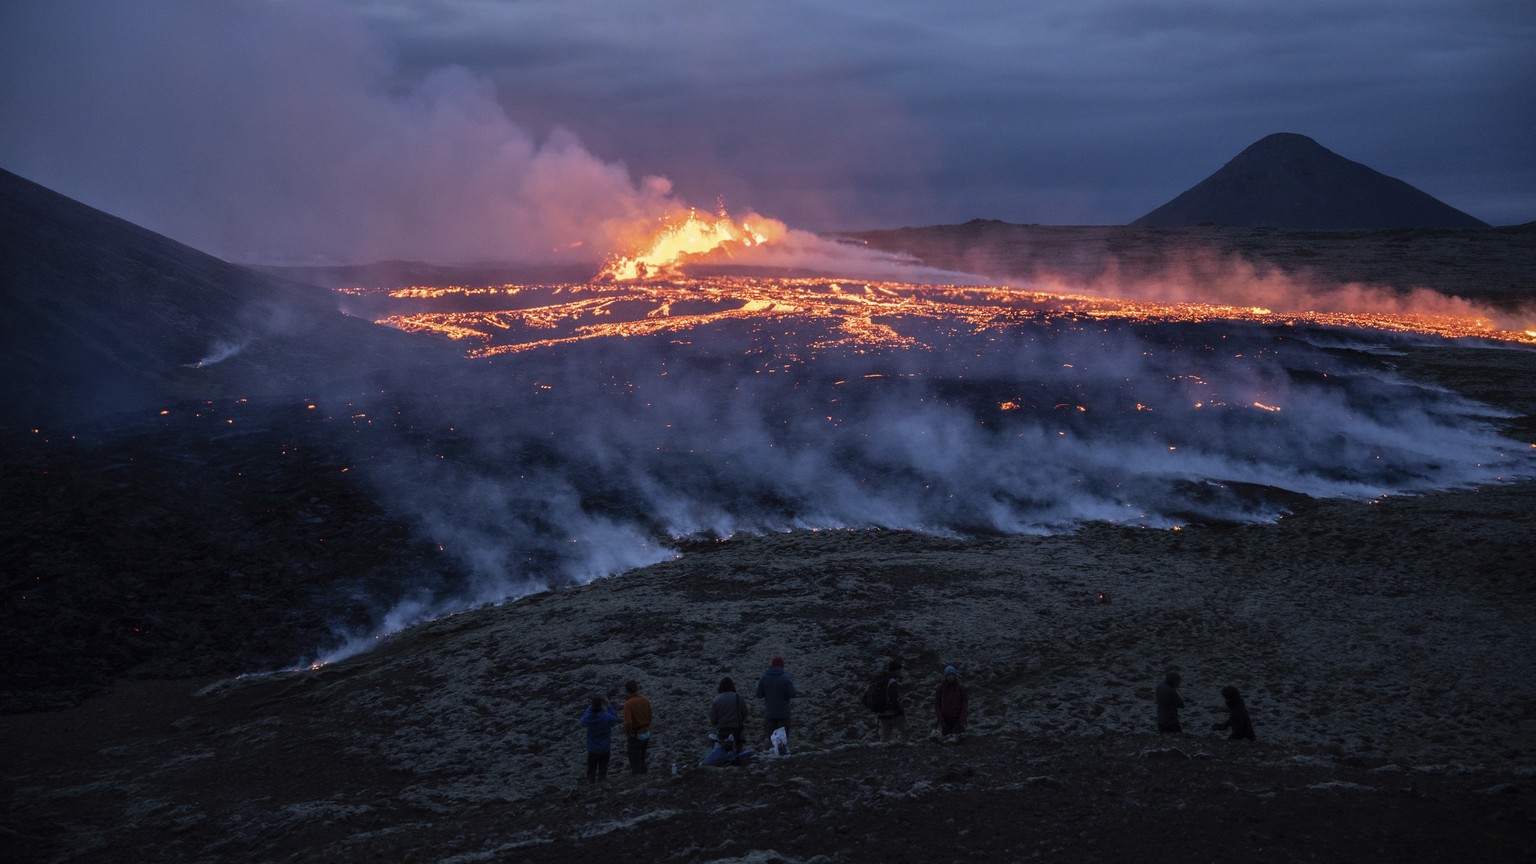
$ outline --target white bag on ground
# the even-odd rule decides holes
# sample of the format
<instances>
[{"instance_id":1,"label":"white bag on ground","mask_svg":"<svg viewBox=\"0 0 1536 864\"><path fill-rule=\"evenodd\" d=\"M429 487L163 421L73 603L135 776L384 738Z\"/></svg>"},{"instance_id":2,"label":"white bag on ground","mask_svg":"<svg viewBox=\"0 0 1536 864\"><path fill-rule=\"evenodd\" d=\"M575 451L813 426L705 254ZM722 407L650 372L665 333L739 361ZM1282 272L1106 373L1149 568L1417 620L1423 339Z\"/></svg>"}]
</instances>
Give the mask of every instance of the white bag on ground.
<instances>
[{"instance_id":1,"label":"white bag on ground","mask_svg":"<svg viewBox=\"0 0 1536 864\"><path fill-rule=\"evenodd\" d=\"M772 747L772 753L777 756L787 756L790 752L787 739L787 731L783 726L774 730L770 739Z\"/></svg>"}]
</instances>

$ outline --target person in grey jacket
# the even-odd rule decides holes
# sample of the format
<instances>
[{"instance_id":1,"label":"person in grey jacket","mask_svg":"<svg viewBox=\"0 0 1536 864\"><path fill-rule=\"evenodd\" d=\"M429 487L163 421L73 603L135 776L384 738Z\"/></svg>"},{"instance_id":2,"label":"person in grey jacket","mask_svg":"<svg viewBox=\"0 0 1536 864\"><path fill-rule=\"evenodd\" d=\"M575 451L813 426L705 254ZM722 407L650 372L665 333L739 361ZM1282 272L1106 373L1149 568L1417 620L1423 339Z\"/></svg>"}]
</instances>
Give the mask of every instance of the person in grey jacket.
<instances>
[{"instance_id":1,"label":"person in grey jacket","mask_svg":"<svg viewBox=\"0 0 1536 864\"><path fill-rule=\"evenodd\" d=\"M720 680L717 694L710 707L710 725L716 729L720 744L728 750L742 748L745 722L747 714L745 706L730 677L725 677Z\"/></svg>"},{"instance_id":2,"label":"person in grey jacket","mask_svg":"<svg viewBox=\"0 0 1536 864\"><path fill-rule=\"evenodd\" d=\"M791 709L790 702L797 694L794 684L786 672L783 658L775 656L757 684L756 696L764 701L764 729L763 733L765 740L778 728L790 728Z\"/></svg>"}]
</instances>

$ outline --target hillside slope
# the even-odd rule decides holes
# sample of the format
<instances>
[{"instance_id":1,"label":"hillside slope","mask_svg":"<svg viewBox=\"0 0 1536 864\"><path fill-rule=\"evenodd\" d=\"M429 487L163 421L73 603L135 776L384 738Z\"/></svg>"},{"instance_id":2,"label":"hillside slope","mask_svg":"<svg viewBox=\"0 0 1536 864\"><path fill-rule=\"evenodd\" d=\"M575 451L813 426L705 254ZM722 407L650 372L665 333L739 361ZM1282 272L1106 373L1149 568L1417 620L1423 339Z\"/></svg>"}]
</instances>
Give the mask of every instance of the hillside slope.
<instances>
[{"instance_id":1,"label":"hillside slope","mask_svg":"<svg viewBox=\"0 0 1536 864\"><path fill-rule=\"evenodd\" d=\"M0 428L87 421L185 399L304 393L329 382L426 359L435 348L424 340L341 315L328 292L256 272L218 259L60 195L0 169L0 358L8 372L0 382Z\"/></svg>"}]
</instances>

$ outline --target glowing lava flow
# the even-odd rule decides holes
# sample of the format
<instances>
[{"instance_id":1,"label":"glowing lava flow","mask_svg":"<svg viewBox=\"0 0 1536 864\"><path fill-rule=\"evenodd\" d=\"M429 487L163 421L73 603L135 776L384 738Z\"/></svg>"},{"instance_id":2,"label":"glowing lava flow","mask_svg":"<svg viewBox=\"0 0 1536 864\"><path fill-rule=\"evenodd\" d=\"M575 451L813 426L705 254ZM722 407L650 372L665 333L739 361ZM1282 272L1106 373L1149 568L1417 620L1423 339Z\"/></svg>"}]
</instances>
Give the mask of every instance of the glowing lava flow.
<instances>
[{"instance_id":1,"label":"glowing lava flow","mask_svg":"<svg viewBox=\"0 0 1536 864\"><path fill-rule=\"evenodd\" d=\"M828 334L809 349L937 348L950 336L979 333L1034 321L1069 326L1076 320L1120 320L1136 323L1188 323L1217 320L1426 334L1445 338L1477 337L1536 345L1536 335L1495 329L1487 320L1444 316L1374 313L1276 313L1264 308L1108 299L1008 288L821 279L721 276L645 282L547 285L505 285L498 288L435 288L416 286L388 292L391 299L425 301L466 294L503 294L514 308L453 312L426 311L389 316L378 322L404 330L434 333L479 344L466 353L477 358L605 338L677 333L730 321L748 321L759 326L817 324Z\"/></svg>"},{"instance_id":2,"label":"glowing lava flow","mask_svg":"<svg viewBox=\"0 0 1536 864\"><path fill-rule=\"evenodd\" d=\"M942 348L951 339L1034 322L1069 327L1091 320L1118 320L1136 323L1193 323L1213 320L1426 334L1445 338L1476 337L1536 345L1536 332L1498 331L1488 319L1440 314L1308 312L1276 312L1263 307L1116 299L1006 287L839 279L756 276L693 277L683 273L685 265L730 258L734 250L784 241L790 233L782 223L753 215L735 222L723 209L714 217L691 210L676 212L633 244L636 252L611 258L592 282L539 285L408 287L387 291L393 307L407 310L378 321L406 331L429 332L478 344L467 352L472 357L485 357L598 339L677 333L735 321L756 328L815 335L799 348L801 361L821 349ZM467 311L441 311L446 297L478 308ZM349 288L349 294L382 293L377 290Z\"/></svg>"},{"instance_id":3,"label":"glowing lava flow","mask_svg":"<svg viewBox=\"0 0 1536 864\"><path fill-rule=\"evenodd\" d=\"M719 250L729 250L732 245L748 247L769 242L786 231L782 223L758 217L751 217L738 223L734 221L723 211L713 218L701 215L691 208L685 215L676 215L663 221L662 227L649 237L633 255L613 257L605 264L598 278L603 281L629 281L667 277L677 275L677 269L690 258Z\"/></svg>"}]
</instances>

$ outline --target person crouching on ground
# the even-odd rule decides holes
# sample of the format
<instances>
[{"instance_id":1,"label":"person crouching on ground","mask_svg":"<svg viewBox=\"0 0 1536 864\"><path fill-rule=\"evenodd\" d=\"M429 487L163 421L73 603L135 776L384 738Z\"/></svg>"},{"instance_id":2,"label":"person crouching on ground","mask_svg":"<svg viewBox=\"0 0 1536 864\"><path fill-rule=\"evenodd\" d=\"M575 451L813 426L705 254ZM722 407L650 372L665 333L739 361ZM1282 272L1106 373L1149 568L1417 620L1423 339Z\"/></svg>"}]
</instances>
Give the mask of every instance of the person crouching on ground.
<instances>
[{"instance_id":1,"label":"person crouching on ground","mask_svg":"<svg viewBox=\"0 0 1536 864\"><path fill-rule=\"evenodd\" d=\"M625 689L628 696L623 706L622 721L627 743L627 756L632 774L646 773L646 759L650 735L650 726L652 722L652 709L649 700L638 693L638 683L632 679L625 682Z\"/></svg>"},{"instance_id":2,"label":"person crouching on ground","mask_svg":"<svg viewBox=\"0 0 1536 864\"><path fill-rule=\"evenodd\" d=\"M586 732L587 765L586 774L588 783L595 783L606 779L611 752L611 735L613 727L621 722L619 715L609 706L606 699L601 696L594 696L589 706L579 719Z\"/></svg>"},{"instance_id":3,"label":"person crouching on ground","mask_svg":"<svg viewBox=\"0 0 1536 864\"><path fill-rule=\"evenodd\" d=\"M774 731L780 728L788 729L790 725L790 702L797 694L794 684L786 672L783 658L775 656L772 660L769 667L761 677L756 687L756 696L764 700L764 742L761 747L766 749Z\"/></svg>"},{"instance_id":4,"label":"person crouching on ground","mask_svg":"<svg viewBox=\"0 0 1536 864\"><path fill-rule=\"evenodd\" d=\"M1163 681L1159 682L1155 689L1156 713L1157 725L1159 733L1182 733L1178 711L1184 707L1184 703L1177 690L1182 680L1180 673L1176 671L1169 671Z\"/></svg>"},{"instance_id":5,"label":"person crouching on ground","mask_svg":"<svg viewBox=\"0 0 1536 864\"><path fill-rule=\"evenodd\" d=\"M720 743L727 749L736 749L742 746L746 714L743 702L735 687L733 680L729 677L723 677L718 686L718 692L711 705L710 712L710 725L717 730Z\"/></svg>"},{"instance_id":6,"label":"person crouching on ground","mask_svg":"<svg viewBox=\"0 0 1536 864\"><path fill-rule=\"evenodd\" d=\"M935 703L940 732L945 738L957 737L963 734L968 713L968 697L966 689L959 679L957 671L954 666L947 666L944 670L944 678L935 691Z\"/></svg>"},{"instance_id":7,"label":"person crouching on ground","mask_svg":"<svg viewBox=\"0 0 1536 864\"><path fill-rule=\"evenodd\" d=\"M1228 717L1226 721L1213 725L1213 730L1231 729L1229 740L1256 740L1250 716L1240 693L1235 687L1230 685L1222 688L1221 693L1224 699Z\"/></svg>"}]
</instances>

